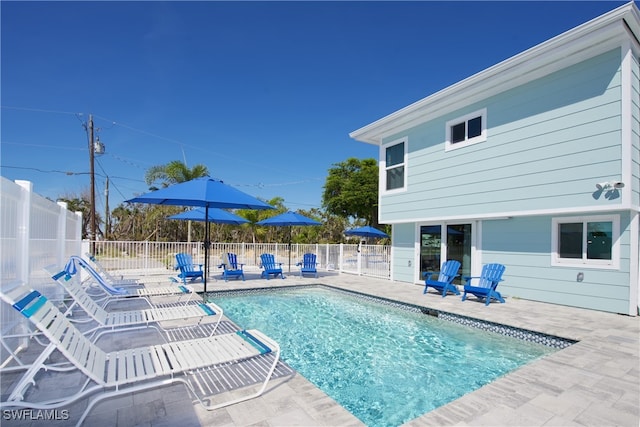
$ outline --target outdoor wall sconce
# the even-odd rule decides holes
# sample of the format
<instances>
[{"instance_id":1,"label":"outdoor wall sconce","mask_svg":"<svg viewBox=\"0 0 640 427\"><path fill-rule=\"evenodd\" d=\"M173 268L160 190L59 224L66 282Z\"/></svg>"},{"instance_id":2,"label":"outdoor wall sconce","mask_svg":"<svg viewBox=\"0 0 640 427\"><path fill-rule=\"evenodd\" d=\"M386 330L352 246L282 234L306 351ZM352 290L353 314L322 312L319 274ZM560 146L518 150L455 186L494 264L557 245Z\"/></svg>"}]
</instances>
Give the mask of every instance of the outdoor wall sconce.
<instances>
[{"instance_id":1,"label":"outdoor wall sconce","mask_svg":"<svg viewBox=\"0 0 640 427\"><path fill-rule=\"evenodd\" d=\"M620 189L624 187L624 183L617 181L612 181L608 182L600 183L596 184L596 188L599 190L607 190Z\"/></svg>"},{"instance_id":2,"label":"outdoor wall sconce","mask_svg":"<svg viewBox=\"0 0 640 427\"><path fill-rule=\"evenodd\" d=\"M597 183L596 186L597 190L593 194L593 198L597 200L601 197L602 193L606 191L605 195L605 199L612 200L620 197L620 192L618 191L626 185L622 182L618 181L608 181L610 182Z\"/></svg>"}]
</instances>

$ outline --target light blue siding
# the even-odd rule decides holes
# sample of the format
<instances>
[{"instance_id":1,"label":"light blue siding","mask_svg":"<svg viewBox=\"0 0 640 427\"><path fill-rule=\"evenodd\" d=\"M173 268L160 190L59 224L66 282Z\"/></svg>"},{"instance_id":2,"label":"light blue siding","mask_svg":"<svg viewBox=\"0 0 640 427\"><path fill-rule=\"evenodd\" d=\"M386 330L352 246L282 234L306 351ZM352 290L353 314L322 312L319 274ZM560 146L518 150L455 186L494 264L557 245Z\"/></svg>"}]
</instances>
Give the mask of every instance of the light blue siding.
<instances>
[{"instance_id":1,"label":"light blue siding","mask_svg":"<svg viewBox=\"0 0 640 427\"><path fill-rule=\"evenodd\" d=\"M403 282L414 282L414 263L415 253L414 246L416 238L414 224L399 224L393 226L392 236L394 249L392 262L393 266L393 280ZM408 265L410 260L411 266Z\"/></svg>"},{"instance_id":2,"label":"light blue siding","mask_svg":"<svg viewBox=\"0 0 640 427\"><path fill-rule=\"evenodd\" d=\"M479 215L530 210L572 208L607 205L614 208L622 199L593 198L594 183L622 178L620 49L616 49L517 88L507 91L464 109L413 128L407 132L387 138L384 142L408 135L409 143L407 192L382 196L380 222L388 222L460 215ZM487 108L488 139L484 142L457 150L444 152L446 122L483 107Z\"/></svg>"},{"instance_id":3,"label":"light blue siding","mask_svg":"<svg viewBox=\"0 0 640 427\"><path fill-rule=\"evenodd\" d=\"M622 214L620 223L621 231L620 241L621 263L621 270L610 270L574 267L551 267L551 250L552 218L547 216L520 218L506 220L484 221L482 229L482 263L498 262L506 266L504 281L498 286L502 293L509 297L514 297L626 314L629 306L629 234L627 230L629 221L629 214ZM577 282L577 275L581 272L585 275L582 282Z\"/></svg>"},{"instance_id":4,"label":"light blue siding","mask_svg":"<svg viewBox=\"0 0 640 427\"><path fill-rule=\"evenodd\" d=\"M632 103L631 107L632 121L632 143L631 166L632 182L629 191L632 191L631 201L634 206L640 206L640 66L637 57L633 57L631 70L632 74Z\"/></svg>"}]
</instances>

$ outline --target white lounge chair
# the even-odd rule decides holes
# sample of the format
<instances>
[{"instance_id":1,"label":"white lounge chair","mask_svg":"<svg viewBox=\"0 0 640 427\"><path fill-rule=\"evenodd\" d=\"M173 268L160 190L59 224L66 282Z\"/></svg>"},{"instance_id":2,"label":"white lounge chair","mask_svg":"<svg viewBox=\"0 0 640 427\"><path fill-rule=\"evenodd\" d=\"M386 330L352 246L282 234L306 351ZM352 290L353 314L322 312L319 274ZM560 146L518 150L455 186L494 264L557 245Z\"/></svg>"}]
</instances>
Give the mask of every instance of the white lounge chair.
<instances>
[{"instance_id":1,"label":"white lounge chair","mask_svg":"<svg viewBox=\"0 0 640 427\"><path fill-rule=\"evenodd\" d=\"M114 277L97 259L96 257L87 252L85 256L90 262L95 271L99 273L105 280L105 281L114 286L122 286L139 285L138 279L128 278L126 279L122 276L119 278Z\"/></svg>"},{"instance_id":2,"label":"white lounge chair","mask_svg":"<svg viewBox=\"0 0 640 427\"><path fill-rule=\"evenodd\" d=\"M78 266L88 273L93 283L97 284L104 295L104 299L111 297L149 297L154 296L177 295L181 297L186 296L188 302L195 293L194 289L190 286L186 285L177 285L150 287L125 288L116 286L109 282L102 276L85 260L80 256L71 256L64 269L66 273L72 276L76 274L78 270Z\"/></svg>"},{"instance_id":3,"label":"white lounge chair","mask_svg":"<svg viewBox=\"0 0 640 427\"><path fill-rule=\"evenodd\" d=\"M50 343L37 362L43 362L56 348L87 378L75 394L44 401L25 401L24 397L29 386L36 383L35 375L44 367L35 363L22 377L6 401L0 402L0 408L53 409L66 406L81 399L99 393L90 400L77 425L81 424L96 403L106 399L128 393L141 391L178 382L183 383L206 409L212 410L254 398L263 393L278 363L280 352L279 344L257 330L241 331L204 338L175 342L111 352L106 352L93 343L81 332L49 301L37 291L19 283L0 290L0 297L21 313L46 336ZM224 364L235 363L262 355L272 352L275 356L261 388L256 393L216 404L206 405L189 383L188 378L194 374Z\"/></svg>"},{"instance_id":4,"label":"white lounge chair","mask_svg":"<svg viewBox=\"0 0 640 427\"><path fill-rule=\"evenodd\" d=\"M84 333L89 335L98 331L102 334L105 330L125 327L146 327L151 326L167 331L157 323L186 319L194 319L198 322L187 327L197 327L206 316L217 316L217 320L211 332L212 335L223 317L223 309L212 302L206 303L191 302L187 304L178 304L160 307L153 307L146 309L123 311L108 311L97 303L85 290L80 284L64 271L55 273L54 266L49 266L44 268L52 275L52 279L61 285L73 300L66 310L65 314L71 313L74 307L78 306L93 320L98 324Z\"/></svg>"}]
</instances>

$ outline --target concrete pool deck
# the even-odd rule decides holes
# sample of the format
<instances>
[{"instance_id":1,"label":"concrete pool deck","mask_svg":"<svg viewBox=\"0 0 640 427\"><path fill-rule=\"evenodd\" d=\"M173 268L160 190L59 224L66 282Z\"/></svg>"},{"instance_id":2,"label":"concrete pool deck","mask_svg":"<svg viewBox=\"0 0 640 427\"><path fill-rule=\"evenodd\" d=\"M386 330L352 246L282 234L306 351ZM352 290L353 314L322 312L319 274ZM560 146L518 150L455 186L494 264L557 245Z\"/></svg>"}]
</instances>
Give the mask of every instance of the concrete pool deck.
<instances>
[{"instance_id":1,"label":"concrete pool deck","mask_svg":"<svg viewBox=\"0 0 640 427\"><path fill-rule=\"evenodd\" d=\"M330 272L320 272L320 278L302 278L292 273L285 279L259 279L259 271L249 270L245 282L235 280L227 281L209 279L207 286L209 291L302 285L322 284L393 300L578 341L577 343L525 366L459 399L408 422L406 426L480 425L495 426L639 426L640 419L640 318L535 302L507 297L505 304L493 303L488 307L472 298L464 302L454 295L443 298L434 292L423 295L423 286ZM123 425L166 426L330 426L363 425L360 421L300 375L296 374L272 380L261 397L214 411L206 411L197 403L193 403L181 384L106 400L96 405L87 418L84 425L99 426ZM2 425L43 425L41 421L15 423L5 420ZM65 425L65 423L48 423L48 425Z\"/></svg>"}]
</instances>

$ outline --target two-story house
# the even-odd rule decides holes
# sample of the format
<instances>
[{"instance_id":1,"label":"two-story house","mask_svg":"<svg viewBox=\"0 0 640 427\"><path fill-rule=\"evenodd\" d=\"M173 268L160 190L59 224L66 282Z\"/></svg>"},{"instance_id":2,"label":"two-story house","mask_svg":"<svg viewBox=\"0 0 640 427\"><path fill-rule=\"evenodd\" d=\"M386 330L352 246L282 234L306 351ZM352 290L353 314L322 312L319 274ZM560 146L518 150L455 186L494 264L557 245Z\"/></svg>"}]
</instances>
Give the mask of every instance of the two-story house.
<instances>
[{"instance_id":1,"label":"two-story house","mask_svg":"<svg viewBox=\"0 0 640 427\"><path fill-rule=\"evenodd\" d=\"M483 264L497 262L507 267L499 290L506 296L632 315L638 315L640 263L640 13L633 1L350 133L352 139L380 146L380 181L379 222L392 224L392 255L391 280L421 284L423 271L438 270L443 260L456 259L462 263L461 276L478 274Z\"/></svg>"}]
</instances>

